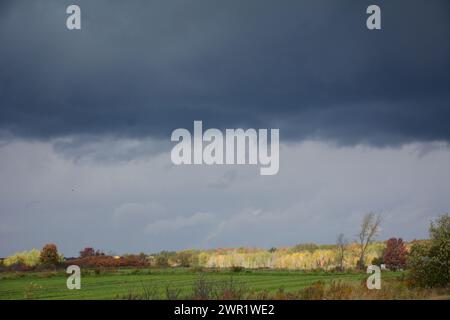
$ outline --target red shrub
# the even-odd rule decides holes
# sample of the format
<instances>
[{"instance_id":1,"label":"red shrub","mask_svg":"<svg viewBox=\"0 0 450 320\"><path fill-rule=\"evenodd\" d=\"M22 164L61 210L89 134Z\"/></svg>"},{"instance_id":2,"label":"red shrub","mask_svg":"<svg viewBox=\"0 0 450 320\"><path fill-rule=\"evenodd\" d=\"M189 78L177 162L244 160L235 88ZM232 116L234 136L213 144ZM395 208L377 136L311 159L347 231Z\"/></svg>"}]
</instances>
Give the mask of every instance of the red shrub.
<instances>
[{"instance_id":1,"label":"red shrub","mask_svg":"<svg viewBox=\"0 0 450 320\"><path fill-rule=\"evenodd\" d=\"M391 238L387 242L387 244L383 259L388 268L395 270L406 267L406 261L407 251L402 239Z\"/></svg>"},{"instance_id":2,"label":"red shrub","mask_svg":"<svg viewBox=\"0 0 450 320\"><path fill-rule=\"evenodd\" d=\"M99 250L95 251L92 247L86 247L81 251L79 252L80 258L84 258L94 256L102 256L106 255L101 251Z\"/></svg>"},{"instance_id":3,"label":"red shrub","mask_svg":"<svg viewBox=\"0 0 450 320\"><path fill-rule=\"evenodd\" d=\"M79 253L80 258L84 258L92 256L96 255L95 254L95 250L91 247L87 247L85 248L81 251Z\"/></svg>"}]
</instances>

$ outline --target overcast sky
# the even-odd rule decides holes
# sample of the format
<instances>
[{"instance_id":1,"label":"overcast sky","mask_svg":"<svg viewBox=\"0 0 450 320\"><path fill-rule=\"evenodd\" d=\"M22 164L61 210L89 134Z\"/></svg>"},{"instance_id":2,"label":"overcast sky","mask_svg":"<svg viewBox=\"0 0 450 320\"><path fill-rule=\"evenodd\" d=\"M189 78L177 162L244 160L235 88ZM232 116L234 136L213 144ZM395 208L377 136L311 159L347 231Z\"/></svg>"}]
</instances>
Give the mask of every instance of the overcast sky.
<instances>
[{"instance_id":1,"label":"overcast sky","mask_svg":"<svg viewBox=\"0 0 450 320\"><path fill-rule=\"evenodd\" d=\"M333 243L339 232L354 240L362 215L371 211L383 213L381 240L395 235L409 240L426 237L429 221L450 208L450 1L375 1L175 0L142 1L88 0L1 0L0 5L0 256L54 242L67 257L88 246L118 253L232 246L266 247L292 245L301 242ZM203 120L204 128L280 128L280 172L274 176L260 176L258 166L174 166L170 159L170 133L178 127L192 129L194 120ZM66 6L79 3L82 11L82 31L66 30ZM366 29L366 7L376 2L382 9L382 30L370 31Z\"/></svg>"}]
</instances>

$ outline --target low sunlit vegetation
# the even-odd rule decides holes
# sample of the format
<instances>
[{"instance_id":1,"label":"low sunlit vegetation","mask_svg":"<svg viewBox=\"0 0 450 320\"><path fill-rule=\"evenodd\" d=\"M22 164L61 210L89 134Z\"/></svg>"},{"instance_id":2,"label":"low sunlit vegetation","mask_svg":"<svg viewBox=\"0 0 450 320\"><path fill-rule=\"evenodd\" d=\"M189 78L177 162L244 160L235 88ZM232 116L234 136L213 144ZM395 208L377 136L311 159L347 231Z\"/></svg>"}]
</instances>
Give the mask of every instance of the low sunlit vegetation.
<instances>
[{"instance_id":1,"label":"low sunlit vegetation","mask_svg":"<svg viewBox=\"0 0 450 320\"><path fill-rule=\"evenodd\" d=\"M49 291L57 281L60 287L57 291L64 290L65 268L70 265L77 265L81 267L84 284L96 288L96 281L102 277L112 280L119 287L111 285L106 288L104 298L137 299L163 298L174 299L182 298L199 299L411 299L448 297L450 278L450 218L447 213L431 223L429 230L430 239L406 243L398 238L375 242L380 220L378 216L372 214L366 216L361 228L358 241L348 243L341 234L334 245L303 244L280 248L221 248L210 250L186 250L175 252L164 251L151 254L142 253L113 256L92 248L83 248L77 258L64 258L55 244L47 244L40 250L35 249L16 253L2 260L0 264L0 298L17 298L18 291L23 298L48 298L55 297ZM383 266L383 290L367 290L364 282L367 277L365 267L371 264ZM94 297L101 298L102 294L97 290Z\"/></svg>"}]
</instances>

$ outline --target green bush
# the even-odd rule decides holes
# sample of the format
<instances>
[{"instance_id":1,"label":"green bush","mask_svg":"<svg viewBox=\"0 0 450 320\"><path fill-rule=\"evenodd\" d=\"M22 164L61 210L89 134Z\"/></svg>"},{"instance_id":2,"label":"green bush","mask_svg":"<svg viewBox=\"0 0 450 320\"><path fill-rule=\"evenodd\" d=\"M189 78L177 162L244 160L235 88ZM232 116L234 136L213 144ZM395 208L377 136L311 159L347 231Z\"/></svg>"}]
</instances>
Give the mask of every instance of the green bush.
<instances>
[{"instance_id":1,"label":"green bush","mask_svg":"<svg viewBox=\"0 0 450 320\"><path fill-rule=\"evenodd\" d=\"M408 267L410 270L410 284L422 287L444 287L450 284L450 218L448 214L440 216L436 221L431 223L429 231L431 240L414 243L411 249L408 260Z\"/></svg>"}]
</instances>

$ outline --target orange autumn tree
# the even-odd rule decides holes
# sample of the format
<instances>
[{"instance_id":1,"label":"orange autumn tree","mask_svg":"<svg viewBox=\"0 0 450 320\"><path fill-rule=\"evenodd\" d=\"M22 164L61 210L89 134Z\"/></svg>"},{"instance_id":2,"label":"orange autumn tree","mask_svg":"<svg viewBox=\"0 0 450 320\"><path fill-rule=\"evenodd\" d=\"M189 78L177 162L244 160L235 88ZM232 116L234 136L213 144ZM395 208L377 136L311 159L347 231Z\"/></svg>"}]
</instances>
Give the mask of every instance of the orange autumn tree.
<instances>
[{"instance_id":1,"label":"orange autumn tree","mask_svg":"<svg viewBox=\"0 0 450 320\"><path fill-rule=\"evenodd\" d=\"M58 264L59 260L59 257L57 247L55 244L46 244L41 251L40 258L40 260L42 264L53 265Z\"/></svg>"}]
</instances>

